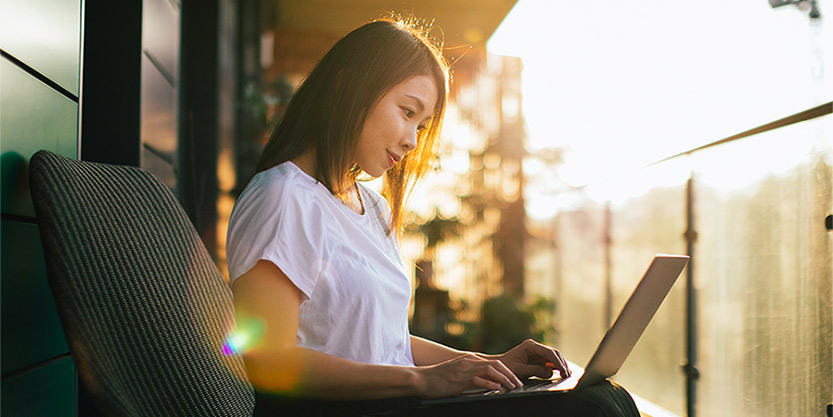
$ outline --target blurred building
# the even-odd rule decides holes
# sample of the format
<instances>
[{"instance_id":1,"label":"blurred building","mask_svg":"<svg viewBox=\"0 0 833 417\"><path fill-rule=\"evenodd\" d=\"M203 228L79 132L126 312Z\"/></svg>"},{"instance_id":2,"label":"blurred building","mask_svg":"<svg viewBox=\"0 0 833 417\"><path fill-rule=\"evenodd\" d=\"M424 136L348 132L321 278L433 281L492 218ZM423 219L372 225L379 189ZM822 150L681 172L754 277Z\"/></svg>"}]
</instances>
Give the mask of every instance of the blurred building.
<instances>
[{"instance_id":1,"label":"blurred building","mask_svg":"<svg viewBox=\"0 0 833 417\"><path fill-rule=\"evenodd\" d=\"M472 320L485 299L504 294L520 299L524 293L524 244L526 236L524 203L521 191L523 184L521 164L524 153L524 137L523 120L520 113L520 84L521 64L520 59L493 55L483 49L471 51L455 63L451 104L448 109L438 170L428 177L412 198L410 206L413 212L404 243L408 256L432 263L434 272L430 285L448 291L452 302L464 302Z\"/></svg>"},{"instance_id":2,"label":"blurred building","mask_svg":"<svg viewBox=\"0 0 833 417\"><path fill-rule=\"evenodd\" d=\"M486 51L485 42L514 4L514 1L493 1L473 7L469 2L424 1L407 8L404 16L412 15L435 27L430 34L443 40L444 53L453 66L450 101L445 121L441 154L435 170L421 184L410 201L403 244L407 261L429 266L413 276L414 286L421 285L418 298L431 305L465 304L474 313L484 299L506 292L518 297L523 296L525 216L521 190L524 131L520 105L521 59L491 55ZM255 13L259 29L247 29L248 51L243 57L240 85L246 92L243 102L247 109L239 118L232 163L223 166L235 168L221 172L221 183L227 184L221 197L220 224L231 208L236 192L242 189L251 176L258 157L287 100L322 56L340 37L367 20L394 12L387 1L363 6L327 1L299 2L263 1ZM428 300L427 287L440 298Z\"/></svg>"}]
</instances>

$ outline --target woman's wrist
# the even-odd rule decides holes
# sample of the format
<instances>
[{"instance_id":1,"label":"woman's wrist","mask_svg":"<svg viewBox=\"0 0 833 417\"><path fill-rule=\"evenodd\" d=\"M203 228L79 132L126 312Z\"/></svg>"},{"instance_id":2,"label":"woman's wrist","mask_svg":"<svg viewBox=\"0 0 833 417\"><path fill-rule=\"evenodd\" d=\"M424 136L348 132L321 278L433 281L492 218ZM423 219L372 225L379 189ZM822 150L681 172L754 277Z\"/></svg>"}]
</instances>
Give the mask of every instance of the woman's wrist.
<instances>
[{"instance_id":1,"label":"woman's wrist","mask_svg":"<svg viewBox=\"0 0 833 417\"><path fill-rule=\"evenodd\" d=\"M411 336L412 355L414 359L414 363L418 366L434 365L463 356L473 352L460 351L433 341L416 336Z\"/></svg>"},{"instance_id":2,"label":"woman's wrist","mask_svg":"<svg viewBox=\"0 0 833 417\"><path fill-rule=\"evenodd\" d=\"M479 352L470 352L480 358L489 360L493 360L500 359L502 355L490 354L483 353Z\"/></svg>"},{"instance_id":3,"label":"woman's wrist","mask_svg":"<svg viewBox=\"0 0 833 417\"><path fill-rule=\"evenodd\" d=\"M421 397L427 392L424 372L424 367L416 367L408 368L409 372L406 380L407 380L409 395Z\"/></svg>"}]
</instances>

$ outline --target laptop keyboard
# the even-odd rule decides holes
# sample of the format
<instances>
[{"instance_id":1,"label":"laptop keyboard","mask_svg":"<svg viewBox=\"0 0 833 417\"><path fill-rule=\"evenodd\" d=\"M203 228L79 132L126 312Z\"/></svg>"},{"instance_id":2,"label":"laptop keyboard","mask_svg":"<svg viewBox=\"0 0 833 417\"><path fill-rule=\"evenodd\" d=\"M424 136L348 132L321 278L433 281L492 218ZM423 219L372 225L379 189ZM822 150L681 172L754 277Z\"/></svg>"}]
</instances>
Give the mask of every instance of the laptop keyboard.
<instances>
[{"instance_id":1,"label":"laptop keyboard","mask_svg":"<svg viewBox=\"0 0 833 417\"><path fill-rule=\"evenodd\" d=\"M515 391L527 392L530 391L539 391L546 390L559 384L565 380L564 378L558 378L551 380L531 380L526 384L522 387Z\"/></svg>"},{"instance_id":2,"label":"laptop keyboard","mask_svg":"<svg viewBox=\"0 0 833 417\"><path fill-rule=\"evenodd\" d=\"M551 380L547 379L530 379L526 381L523 387L511 391L503 388L486 392L481 395L488 396L490 395L507 394L540 391L545 391L557 385L566 380L563 378L556 378Z\"/></svg>"}]
</instances>

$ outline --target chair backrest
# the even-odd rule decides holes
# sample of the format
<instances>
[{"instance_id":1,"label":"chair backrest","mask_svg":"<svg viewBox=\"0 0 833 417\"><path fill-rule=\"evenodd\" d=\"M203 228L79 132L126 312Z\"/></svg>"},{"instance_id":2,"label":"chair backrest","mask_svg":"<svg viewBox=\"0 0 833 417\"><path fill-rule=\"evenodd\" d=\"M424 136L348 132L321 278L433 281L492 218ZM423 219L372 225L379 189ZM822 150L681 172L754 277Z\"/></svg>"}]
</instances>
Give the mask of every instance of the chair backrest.
<instances>
[{"instance_id":1,"label":"chair backrest","mask_svg":"<svg viewBox=\"0 0 833 417\"><path fill-rule=\"evenodd\" d=\"M231 293L185 213L169 189L149 173L134 167L117 166L72 160L47 151L40 151L31 158L29 172L31 193L40 227L50 285L76 366L98 409L106 415L135 416L252 416L254 404L254 392L247 378L241 358L224 350L224 342L234 323L233 306Z\"/></svg>"}]
</instances>

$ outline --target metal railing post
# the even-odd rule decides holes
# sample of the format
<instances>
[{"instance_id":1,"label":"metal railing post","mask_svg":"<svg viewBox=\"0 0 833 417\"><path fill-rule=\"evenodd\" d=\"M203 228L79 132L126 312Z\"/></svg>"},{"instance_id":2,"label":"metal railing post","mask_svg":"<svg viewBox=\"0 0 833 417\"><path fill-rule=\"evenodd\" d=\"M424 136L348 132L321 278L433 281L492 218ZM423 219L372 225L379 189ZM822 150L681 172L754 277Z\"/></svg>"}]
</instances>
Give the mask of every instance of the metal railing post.
<instances>
[{"instance_id":1,"label":"metal railing post","mask_svg":"<svg viewBox=\"0 0 833 417\"><path fill-rule=\"evenodd\" d=\"M687 266L685 302L686 306L685 312L686 316L686 363L682 366L686 379L686 408L688 417L696 417L696 383L699 378L699 372L696 366L697 362L697 327L696 304L696 289L694 285L694 256L697 233L695 226L694 191L694 177L693 172L687 182L686 191L686 218L687 228L684 234L687 246L687 255L692 257Z\"/></svg>"},{"instance_id":2,"label":"metal railing post","mask_svg":"<svg viewBox=\"0 0 833 417\"><path fill-rule=\"evenodd\" d=\"M604 213L603 229L604 277L604 291L603 295L604 297L603 328L605 332L611 327L613 318L612 301L613 296L612 291L612 264L611 260L612 244L612 216L611 203L608 201L605 206Z\"/></svg>"}]
</instances>

